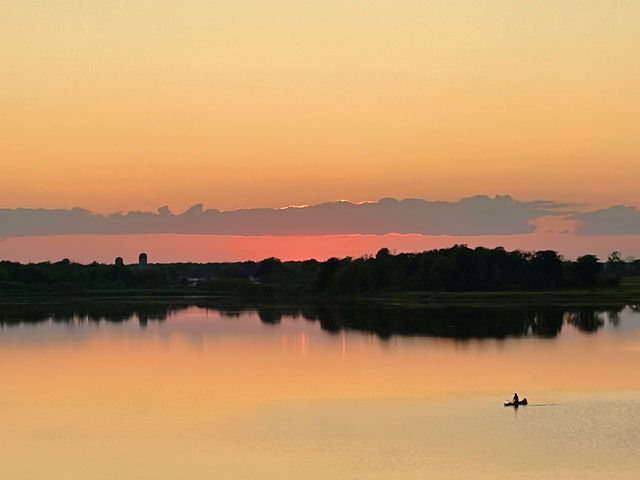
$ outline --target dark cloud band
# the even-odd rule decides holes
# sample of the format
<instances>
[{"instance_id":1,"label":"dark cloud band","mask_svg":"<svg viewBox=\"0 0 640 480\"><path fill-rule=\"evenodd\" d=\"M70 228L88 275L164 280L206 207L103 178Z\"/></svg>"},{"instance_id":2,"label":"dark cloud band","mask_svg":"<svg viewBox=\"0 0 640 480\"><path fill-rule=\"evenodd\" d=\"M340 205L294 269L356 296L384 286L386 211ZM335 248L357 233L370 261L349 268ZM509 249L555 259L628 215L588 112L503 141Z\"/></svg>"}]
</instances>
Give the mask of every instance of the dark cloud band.
<instances>
[{"instance_id":1,"label":"dark cloud band","mask_svg":"<svg viewBox=\"0 0 640 480\"><path fill-rule=\"evenodd\" d=\"M261 208L224 211L213 209L205 210L200 203L180 214L172 214L166 205L155 212L134 211L100 216L82 208L64 209L0 209L0 236L75 234L127 234L160 233L236 235L300 235L408 233L430 235L469 235L530 233L536 228L530 221L539 216L568 214L559 210L569 205L548 201L520 202L507 195L491 197L480 195L453 202L385 198L375 202L354 203L343 201L326 203L302 207L291 207L279 209Z\"/></svg>"}]
</instances>

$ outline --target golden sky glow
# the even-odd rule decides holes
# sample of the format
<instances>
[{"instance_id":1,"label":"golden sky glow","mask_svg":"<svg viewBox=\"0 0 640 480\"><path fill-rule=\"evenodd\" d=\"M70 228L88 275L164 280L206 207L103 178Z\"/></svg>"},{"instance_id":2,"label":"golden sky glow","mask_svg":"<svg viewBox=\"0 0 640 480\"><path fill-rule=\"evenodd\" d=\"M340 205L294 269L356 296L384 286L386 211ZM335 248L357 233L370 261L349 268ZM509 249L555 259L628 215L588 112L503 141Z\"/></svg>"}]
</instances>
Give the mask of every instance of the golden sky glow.
<instances>
[{"instance_id":1,"label":"golden sky glow","mask_svg":"<svg viewBox=\"0 0 640 480\"><path fill-rule=\"evenodd\" d=\"M67 207L79 205L102 213L134 208L151 209L167 203L177 211L201 200L207 206L224 209L320 202L344 197L358 202L388 196L455 200L476 193L507 193L522 199L548 198L604 205L619 203L640 204L637 182L640 172L640 44L638 40L640 5L631 1L407 1L403 0L255 1L47 1L25 0L0 3L0 207Z\"/></svg>"}]
</instances>

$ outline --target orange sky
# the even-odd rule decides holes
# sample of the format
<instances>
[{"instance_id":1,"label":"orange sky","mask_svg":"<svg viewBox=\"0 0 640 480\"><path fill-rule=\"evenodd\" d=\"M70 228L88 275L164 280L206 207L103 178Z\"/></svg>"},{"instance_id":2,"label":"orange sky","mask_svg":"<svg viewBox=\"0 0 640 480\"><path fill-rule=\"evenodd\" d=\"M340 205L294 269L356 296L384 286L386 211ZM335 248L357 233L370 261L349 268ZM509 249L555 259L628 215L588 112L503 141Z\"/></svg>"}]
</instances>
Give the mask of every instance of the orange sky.
<instances>
[{"instance_id":1,"label":"orange sky","mask_svg":"<svg viewBox=\"0 0 640 480\"><path fill-rule=\"evenodd\" d=\"M640 204L637 181L640 175L640 44L637 37L640 8L636 2L567 1L458 1L358 0L241 2L141 0L137 1L27 1L0 4L0 106L0 207L86 207L98 212L155 208L167 203L177 212L199 201L207 207L226 209L319 202L343 198L361 202L387 196L453 200L478 193L507 193L523 200L543 198L584 202L598 207L617 203Z\"/></svg>"},{"instance_id":2,"label":"orange sky","mask_svg":"<svg viewBox=\"0 0 640 480\"><path fill-rule=\"evenodd\" d=\"M588 253L595 254L604 261L612 251L619 251L624 258L629 256L640 257L640 235L605 235L600 236L532 233L534 234L468 236L399 234L379 235L267 236L193 235L159 234L127 235L79 235L33 236L0 238L0 259L24 262L56 261L66 258L82 263L98 262L111 263L119 256L127 263L136 263L140 252L146 252L151 263L236 261L259 260L273 256L285 260L305 260L311 258L323 261L331 257L359 256L376 253L379 249L385 247L397 252L416 252L438 248L447 248L456 244L491 247L502 246L509 250L518 249L526 251L549 249L556 250L567 258L573 259Z\"/></svg>"}]
</instances>

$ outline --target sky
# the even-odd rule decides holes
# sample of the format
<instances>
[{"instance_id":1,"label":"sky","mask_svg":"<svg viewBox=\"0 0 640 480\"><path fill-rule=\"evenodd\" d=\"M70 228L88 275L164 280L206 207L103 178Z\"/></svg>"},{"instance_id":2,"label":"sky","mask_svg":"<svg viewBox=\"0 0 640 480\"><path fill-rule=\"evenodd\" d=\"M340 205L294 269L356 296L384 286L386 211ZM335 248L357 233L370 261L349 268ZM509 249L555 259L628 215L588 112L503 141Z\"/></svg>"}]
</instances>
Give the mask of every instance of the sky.
<instances>
[{"instance_id":1,"label":"sky","mask_svg":"<svg viewBox=\"0 0 640 480\"><path fill-rule=\"evenodd\" d=\"M179 213L200 202L207 209L229 210L319 204L345 199L357 204L387 198L454 202L477 195L510 195L522 203L543 200L575 205L574 210L594 212L616 205L640 206L640 144L637 127L640 123L640 3L632 1L525 0L519 1L299 0L189 1L6 0L0 2L0 208L86 209L103 216L121 211L155 211L164 204Z\"/></svg>"}]
</instances>

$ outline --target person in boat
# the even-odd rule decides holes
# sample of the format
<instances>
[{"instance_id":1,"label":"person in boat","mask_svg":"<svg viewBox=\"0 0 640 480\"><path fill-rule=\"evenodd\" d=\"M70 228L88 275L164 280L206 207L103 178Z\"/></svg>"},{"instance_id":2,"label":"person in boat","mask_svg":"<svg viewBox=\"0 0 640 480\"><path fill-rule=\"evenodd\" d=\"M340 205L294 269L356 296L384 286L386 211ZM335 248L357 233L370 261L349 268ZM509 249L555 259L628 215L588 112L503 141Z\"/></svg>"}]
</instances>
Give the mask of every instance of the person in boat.
<instances>
[{"instance_id":1,"label":"person in boat","mask_svg":"<svg viewBox=\"0 0 640 480\"><path fill-rule=\"evenodd\" d=\"M514 396L512 402L513 400L513 403L517 405L519 402L519 398L517 393L514 393Z\"/></svg>"}]
</instances>

